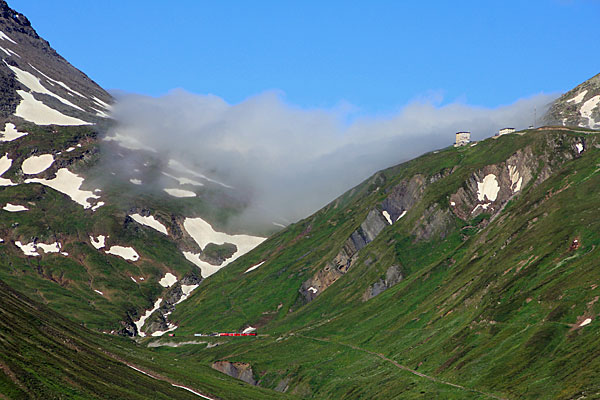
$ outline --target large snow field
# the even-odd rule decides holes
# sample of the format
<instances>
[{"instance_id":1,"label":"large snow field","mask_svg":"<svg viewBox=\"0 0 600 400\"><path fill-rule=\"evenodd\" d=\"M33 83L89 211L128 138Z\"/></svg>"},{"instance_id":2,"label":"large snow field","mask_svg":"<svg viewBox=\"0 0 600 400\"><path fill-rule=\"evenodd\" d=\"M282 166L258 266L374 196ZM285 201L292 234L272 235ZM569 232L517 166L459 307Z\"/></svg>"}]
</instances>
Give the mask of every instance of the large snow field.
<instances>
[{"instance_id":1,"label":"large snow field","mask_svg":"<svg viewBox=\"0 0 600 400\"><path fill-rule=\"evenodd\" d=\"M54 162L54 156L51 154L45 154L37 156L32 156L23 161L21 168L22 168L24 174L32 175L41 173L50 167Z\"/></svg>"},{"instance_id":2,"label":"large snow field","mask_svg":"<svg viewBox=\"0 0 600 400\"><path fill-rule=\"evenodd\" d=\"M581 106L580 111L580 115L585 118L588 118L589 122L589 127L593 129L597 122L592 118L592 114L593 110L597 107L600 102L600 95L598 95L593 97L588 100Z\"/></svg>"},{"instance_id":3,"label":"large snow field","mask_svg":"<svg viewBox=\"0 0 600 400\"><path fill-rule=\"evenodd\" d=\"M218 270L251 250L259 244L263 242L266 238L241 234L237 235L230 235L226 233L215 231L209 223L200 218L187 218L184 222L184 228L203 250L210 242L218 245L229 243L236 245L237 250L232 257L228 259L219 266L214 266L199 259L199 255L189 252L183 252L184 256L190 261L197 265L201 269L203 278L209 276Z\"/></svg>"},{"instance_id":4,"label":"large snow field","mask_svg":"<svg viewBox=\"0 0 600 400\"><path fill-rule=\"evenodd\" d=\"M67 116L54 109L49 107L40 101L34 98L32 94L22 90L16 90L22 99L22 100L18 106L14 115L39 125L61 125L65 126L76 125L91 125L93 124L73 117Z\"/></svg>"},{"instance_id":5,"label":"large snow field","mask_svg":"<svg viewBox=\"0 0 600 400\"><path fill-rule=\"evenodd\" d=\"M19 138L27 135L29 133L23 132L18 132L15 125L11 123L6 123L5 126L4 131L0 131L0 142L7 142L15 140Z\"/></svg>"},{"instance_id":6,"label":"large snow field","mask_svg":"<svg viewBox=\"0 0 600 400\"><path fill-rule=\"evenodd\" d=\"M588 91L589 90L584 90L584 91L580 93L574 97L568 100L566 100L567 103L571 103L578 104L583 100Z\"/></svg>"},{"instance_id":7,"label":"large snow field","mask_svg":"<svg viewBox=\"0 0 600 400\"><path fill-rule=\"evenodd\" d=\"M62 168L58 170L54 179L44 179L34 178L25 180L25 183L39 183L54 189L69 196L72 200L81 205L86 209L87 209L93 206L87 199L98 199L101 197L96 195L91 191L79 190L84 181L84 179L65 168Z\"/></svg>"},{"instance_id":8,"label":"large snow field","mask_svg":"<svg viewBox=\"0 0 600 400\"><path fill-rule=\"evenodd\" d=\"M133 220L141 224L152 228L166 235L168 235L167 229L162 223L157 220L152 216L145 217L137 213L130 216Z\"/></svg>"},{"instance_id":9,"label":"large snow field","mask_svg":"<svg viewBox=\"0 0 600 400\"><path fill-rule=\"evenodd\" d=\"M49 81L54 83L57 84L65 89L69 92L82 98L88 99L87 98L87 97L80 93L72 89L67 85L64 82L53 79L48 76L32 65L32 64L28 63L31 68L33 69Z\"/></svg>"}]
</instances>

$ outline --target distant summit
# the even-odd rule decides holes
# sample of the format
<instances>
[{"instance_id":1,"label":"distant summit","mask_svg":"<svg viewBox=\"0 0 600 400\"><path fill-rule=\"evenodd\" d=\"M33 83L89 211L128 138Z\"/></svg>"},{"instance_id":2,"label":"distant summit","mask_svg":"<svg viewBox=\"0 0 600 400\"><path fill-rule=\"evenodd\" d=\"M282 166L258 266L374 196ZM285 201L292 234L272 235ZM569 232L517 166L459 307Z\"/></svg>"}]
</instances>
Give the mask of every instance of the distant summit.
<instances>
[{"instance_id":1,"label":"distant summit","mask_svg":"<svg viewBox=\"0 0 600 400\"><path fill-rule=\"evenodd\" d=\"M94 124L108 117L107 108L112 99L110 95L87 76L69 63L54 50L47 41L43 39L36 33L27 17L10 8L5 1L0 0L0 76L0 119L17 124L23 120L40 125L73 125Z\"/></svg>"},{"instance_id":2,"label":"distant summit","mask_svg":"<svg viewBox=\"0 0 600 400\"><path fill-rule=\"evenodd\" d=\"M547 124L584 127L594 129L600 129L600 74L598 74L564 94L552 104L548 112L544 118L544 123Z\"/></svg>"}]
</instances>

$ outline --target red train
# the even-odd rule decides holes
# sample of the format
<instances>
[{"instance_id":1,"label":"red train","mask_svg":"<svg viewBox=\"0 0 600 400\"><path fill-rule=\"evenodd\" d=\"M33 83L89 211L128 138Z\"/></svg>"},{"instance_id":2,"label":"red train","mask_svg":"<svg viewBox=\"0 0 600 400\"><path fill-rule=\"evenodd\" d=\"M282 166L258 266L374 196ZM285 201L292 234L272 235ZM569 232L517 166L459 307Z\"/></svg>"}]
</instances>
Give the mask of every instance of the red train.
<instances>
[{"instance_id":1,"label":"red train","mask_svg":"<svg viewBox=\"0 0 600 400\"><path fill-rule=\"evenodd\" d=\"M254 336L258 335L254 332L255 333L218 333L217 336Z\"/></svg>"}]
</instances>

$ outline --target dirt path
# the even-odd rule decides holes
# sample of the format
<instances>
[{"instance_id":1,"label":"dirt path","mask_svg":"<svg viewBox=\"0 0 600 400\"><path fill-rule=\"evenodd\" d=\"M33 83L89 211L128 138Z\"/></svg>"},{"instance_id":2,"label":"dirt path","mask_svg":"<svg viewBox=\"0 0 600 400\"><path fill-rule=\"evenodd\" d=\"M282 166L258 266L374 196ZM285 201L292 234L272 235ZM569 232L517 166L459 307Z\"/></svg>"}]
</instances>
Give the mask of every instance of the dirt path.
<instances>
[{"instance_id":1,"label":"dirt path","mask_svg":"<svg viewBox=\"0 0 600 400\"><path fill-rule=\"evenodd\" d=\"M302 337L308 339L322 342L335 344L351 348L358 351L370 354L390 363L402 370L425 379L441 384L447 385L453 387L466 391L472 392L491 398L498 400L507 400L507 399L475 389L469 388L456 384L431 376L424 374L399 363L387 357L381 353L374 352L357 346L322 338L318 338L307 336L297 333L296 336Z\"/></svg>"}]
</instances>

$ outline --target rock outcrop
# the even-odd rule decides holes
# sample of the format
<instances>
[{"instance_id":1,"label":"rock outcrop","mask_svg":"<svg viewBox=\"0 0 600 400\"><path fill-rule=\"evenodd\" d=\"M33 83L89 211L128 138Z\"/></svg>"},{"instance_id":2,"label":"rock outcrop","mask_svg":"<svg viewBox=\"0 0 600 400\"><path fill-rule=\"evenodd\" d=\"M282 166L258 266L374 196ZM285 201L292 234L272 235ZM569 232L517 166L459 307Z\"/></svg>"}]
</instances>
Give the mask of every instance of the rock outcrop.
<instances>
[{"instance_id":1,"label":"rock outcrop","mask_svg":"<svg viewBox=\"0 0 600 400\"><path fill-rule=\"evenodd\" d=\"M341 249L331 262L327 263L324 268L318 271L315 275L304 282L299 290L305 300L309 302L313 300L323 291L337 280L350 269L356 260L361 249L371 242L382 232L384 228L396 222L405 215L408 211L421 197L424 191L426 184L425 178L419 174L412 177L408 182L404 181L393 187L386 198L377 208L370 210L366 218L345 242Z\"/></svg>"},{"instance_id":2,"label":"rock outcrop","mask_svg":"<svg viewBox=\"0 0 600 400\"><path fill-rule=\"evenodd\" d=\"M220 372L228 375L232 377L243 381L249 384L256 386L257 382L254 376L251 365L247 363L238 362L220 361L212 363L211 367L216 370Z\"/></svg>"},{"instance_id":3,"label":"rock outcrop","mask_svg":"<svg viewBox=\"0 0 600 400\"><path fill-rule=\"evenodd\" d=\"M594 129L600 129L600 74L598 74L563 95L553 103L543 119L543 124L553 125L576 126Z\"/></svg>"},{"instance_id":4,"label":"rock outcrop","mask_svg":"<svg viewBox=\"0 0 600 400\"><path fill-rule=\"evenodd\" d=\"M385 278L381 278L376 282L368 288L363 297L363 301L366 301L378 295L402 281L403 277L400 267L396 265L392 265L386 272Z\"/></svg>"}]
</instances>

